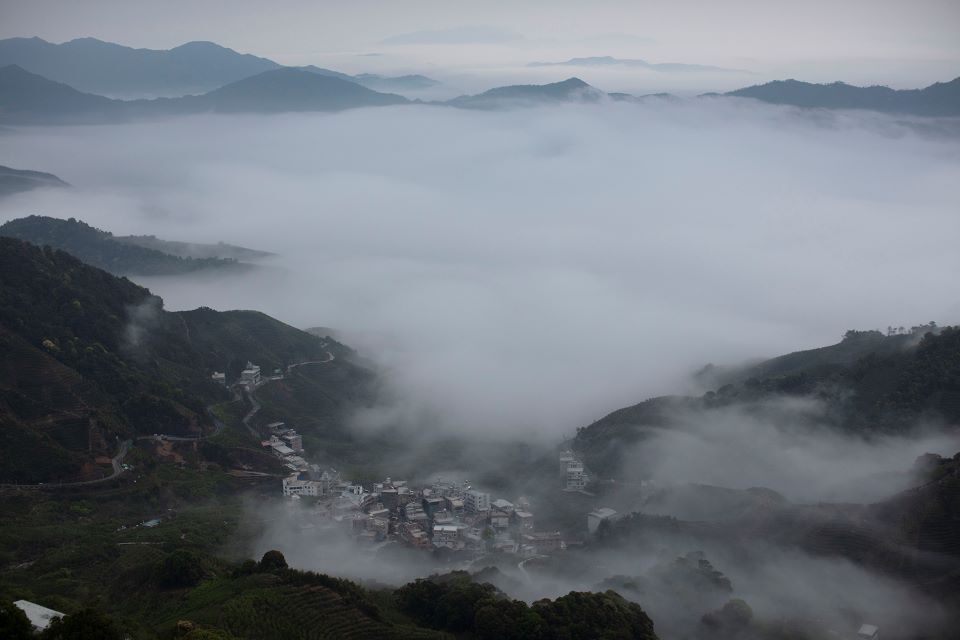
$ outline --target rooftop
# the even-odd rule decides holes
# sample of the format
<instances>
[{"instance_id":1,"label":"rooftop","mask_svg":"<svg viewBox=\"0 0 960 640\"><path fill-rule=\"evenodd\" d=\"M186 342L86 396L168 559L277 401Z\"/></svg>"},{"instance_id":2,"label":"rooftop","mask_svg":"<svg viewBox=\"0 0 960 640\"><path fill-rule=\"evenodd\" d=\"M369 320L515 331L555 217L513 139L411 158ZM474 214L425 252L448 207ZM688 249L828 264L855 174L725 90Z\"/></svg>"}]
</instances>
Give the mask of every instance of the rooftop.
<instances>
[{"instance_id":1,"label":"rooftop","mask_svg":"<svg viewBox=\"0 0 960 640\"><path fill-rule=\"evenodd\" d=\"M63 617L65 614L25 600L14 601L14 605L21 609L26 615L32 625L39 630L44 630L49 626L53 619Z\"/></svg>"}]
</instances>

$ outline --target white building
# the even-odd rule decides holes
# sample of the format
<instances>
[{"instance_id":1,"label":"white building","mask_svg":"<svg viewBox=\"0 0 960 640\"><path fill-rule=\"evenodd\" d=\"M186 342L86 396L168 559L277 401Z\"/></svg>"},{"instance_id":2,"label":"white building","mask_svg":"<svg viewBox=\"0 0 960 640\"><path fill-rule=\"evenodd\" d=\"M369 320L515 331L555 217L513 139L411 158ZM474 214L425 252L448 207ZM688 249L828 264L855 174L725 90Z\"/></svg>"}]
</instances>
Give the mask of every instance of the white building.
<instances>
[{"instance_id":1,"label":"white building","mask_svg":"<svg viewBox=\"0 0 960 640\"><path fill-rule=\"evenodd\" d=\"M584 466L571 452L566 452L560 457L561 475L561 480L564 490L569 491L581 491L585 489L589 479Z\"/></svg>"},{"instance_id":2,"label":"white building","mask_svg":"<svg viewBox=\"0 0 960 640\"><path fill-rule=\"evenodd\" d=\"M224 372L215 372L211 375L211 379L215 382L224 386L226 386L226 376Z\"/></svg>"},{"instance_id":3,"label":"white building","mask_svg":"<svg viewBox=\"0 0 960 640\"><path fill-rule=\"evenodd\" d=\"M241 373L241 381L246 384L251 385L258 385L261 381L260 367L248 361L246 367Z\"/></svg>"},{"instance_id":4,"label":"white building","mask_svg":"<svg viewBox=\"0 0 960 640\"><path fill-rule=\"evenodd\" d=\"M298 474L294 474L283 479L283 495L288 497L293 496L311 496L316 497L323 494L321 483L308 480L301 480Z\"/></svg>"},{"instance_id":5,"label":"white building","mask_svg":"<svg viewBox=\"0 0 960 640\"><path fill-rule=\"evenodd\" d=\"M868 624L862 624L857 634L858 640L879 640L880 636L879 629L876 625Z\"/></svg>"},{"instance_id":6,"label":"white building","mask_svg":"<svg viewBox=\"0 0 960 640\"><path fill-rule=\"evenodd\" d=\"M617 512L610 508L603 507L590 512L587 516L587 526L590 534L594 534L598 528L601 522L613 519Z\"/></svg>"},{"instance_id":7,"label":"white building","mask_svg":"<svg viewBox=\"0 0 960 640\"><path fill-rule=\"evenodd\" d=\"M490 507L490 494L471 489L464 493L464 506L467 512L474 513L479 513L489 511Z\"/></svg>"},{"instance_id":8,"label":"white building","mask_svg":"<svg viewBox=\"0 0 960 640\"><path fill-rule=\"evenodd\" d=\"M55 618L62 618L65 614L42 606L26 600L19 600L12 603L17 607L22 610L29 620L35 631L38 632L45 630Z\"/></svg>"}]
</instances>

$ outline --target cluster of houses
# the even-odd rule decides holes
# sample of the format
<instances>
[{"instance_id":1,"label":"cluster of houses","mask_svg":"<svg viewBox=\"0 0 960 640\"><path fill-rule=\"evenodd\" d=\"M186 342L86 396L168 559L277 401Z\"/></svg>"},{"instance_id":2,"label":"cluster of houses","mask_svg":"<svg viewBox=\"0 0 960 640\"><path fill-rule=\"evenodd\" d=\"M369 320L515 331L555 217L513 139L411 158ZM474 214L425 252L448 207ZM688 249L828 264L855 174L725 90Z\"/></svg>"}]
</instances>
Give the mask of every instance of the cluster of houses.
<instances>
[{"instance_id":1,"label":"cluster of houses","mask_svg":"<svg viewBox=\"0 0 960 640\"><path fill-rule=\"evenodd\" d=\"M318 472L309 470L293 474L283 480L283 495L299 500L305 497L316 498L316 507L320 516L342 524L359 540L374 543L395 539L411 547L424 550L441 549L481 553L495 551L527 556L551 553L566 547L560 533L536 531L529 502L521 497L514 503L501 498L493 499L490 494L471 487L468 483L437 481L428 486L413 488L405 481L388 478L367 489L341 480L338 474L328 471Z\"/></svg>"},{"instance_id":2,"label":"cluster of houses","mask_svg":"<svg viewBox=\"0 0 960 640\"><path fill-rule=\"evenodd\" d=\"M272 452L275 456L283 461L285 467L295 473L311 471L311 466L302 456L303 450L302 438L295 429L289 428L282 422L275 422L265 426L270 438L261 441L261 445ZM307 495L320 495L315 493Z\"/></svg>"},{"instance_id":3,"label":"cluster of houses","mask_svg":"<svg viewBox=\"0 0 960 640\"><path fill-rule=\"evenodd\" d=\"M248 361L240 374L240 379L235 383L251 389L258 387L265 381L282 377L282 371L279 369L274 370L273 377L263 378L260 366ZM214 371L210 377L213 381L224 386L228 386L225 372Z\"/></svg>"}]
</instances>

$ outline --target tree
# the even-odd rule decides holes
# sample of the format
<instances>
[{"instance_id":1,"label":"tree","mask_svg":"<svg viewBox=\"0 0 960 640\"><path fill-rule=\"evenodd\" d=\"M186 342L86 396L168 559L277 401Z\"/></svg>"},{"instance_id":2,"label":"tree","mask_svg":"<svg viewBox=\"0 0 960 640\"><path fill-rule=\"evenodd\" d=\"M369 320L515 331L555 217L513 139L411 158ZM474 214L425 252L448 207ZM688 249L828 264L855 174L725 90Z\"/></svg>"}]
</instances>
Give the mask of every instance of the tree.
<instances>
[{"instance_id":1,"label":"tree","mask_svg":"<svg viewBox=\"0 0 960 640\"><path fill-rule=\"evenodd\" d=\"M0 638L12 640L28 640L33 638L33 630L32 625L24 612L18 607L11 602L5 601L0 601Z\"/></svg>"},{"instance_id":2,"label":"tree","mask_svg":"<svg viewBox=\"0 0 960 640\"><path fill-rule=\"evenodd\" d=\"M177 588L194 586L200 581L204 574L201 562L201 558L194 553L185 549L178 549L166 557L161 563L159 569L159 580L162 586L170 588Z\"/></svg>"},{"instance_id":3,"label":"tree","mask_svg":"<svg viewBox=\"0 0 960 640\"><path fill-rule=\"evenodd\" d=\"M99 611L89 608L81 610L74 614L53 620L49 627L40 636L41 640L124 640L124 635L111 618Z\"/></svg>"},{"instance_id":4,"label":"tree","mask_svg":"<svg viewBox=\"0 0 960 640\"><path fill-rule=\"evenodd\" d=\"M264 554L259 564L260 571L271 571L288 568L285 558L281 552L277 550L270 550Z\"/></svg>"}]
</instances>

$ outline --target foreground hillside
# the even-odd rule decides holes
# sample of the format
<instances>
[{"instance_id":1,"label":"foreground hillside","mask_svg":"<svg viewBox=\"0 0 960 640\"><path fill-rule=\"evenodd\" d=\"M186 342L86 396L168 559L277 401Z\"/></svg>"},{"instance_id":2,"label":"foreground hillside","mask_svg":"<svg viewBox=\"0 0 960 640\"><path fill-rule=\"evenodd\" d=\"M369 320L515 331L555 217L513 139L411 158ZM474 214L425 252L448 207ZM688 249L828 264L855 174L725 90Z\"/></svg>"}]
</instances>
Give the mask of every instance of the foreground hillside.
<instances>
[{"instance_id":1,"label":"foreground hillside","mask_svg":"<svg viewBox=\"0 0 960 640\"><path fill-rule=\"evenodd\" d=\"M344 349L253 311L218 312L208 309L173 313L165 311L161 300L142 287L85 264L66 253L8 238L0 238L0 338L5 356L0 365L1 482L47 482L100 477L106 472L94 464L95 459L116 455L120 442L135 436L156 433L193 436L210 431L214 425L205 407L231 398L226 389L210 380L212 371L225 371L229 380L236 380L246 361L254 361L268 372L294 362L325 359L329 349Z\"/></svg>"}]
</instances>

